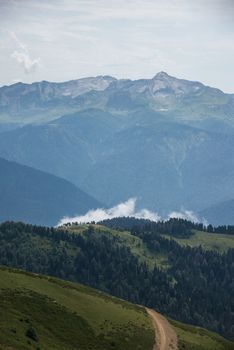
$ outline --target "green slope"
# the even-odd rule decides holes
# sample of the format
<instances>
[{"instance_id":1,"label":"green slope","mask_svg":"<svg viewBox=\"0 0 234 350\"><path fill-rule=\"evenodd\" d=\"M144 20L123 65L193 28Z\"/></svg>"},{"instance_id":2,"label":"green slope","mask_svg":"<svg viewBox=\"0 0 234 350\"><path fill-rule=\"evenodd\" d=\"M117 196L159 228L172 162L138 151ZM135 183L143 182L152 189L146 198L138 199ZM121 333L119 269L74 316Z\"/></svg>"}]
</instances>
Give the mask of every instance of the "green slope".
<instances>
[{"instance_id":1,"label":"green slope","mask_svg":"<svg viewBox=\"0 0 234 350\"><path fill-rule=\"evenodd\" d=\"M157 254L149 250L146 245L141 238L133 235L127 230L123 231L116 230L102 225L96 224L84 224L80 225L75 225L68 227L68 231L74 233L83 234L83 235L87 234L88 228L92 227L93 231L98 235L100 233L104 233L108 236L117 237L119 244L123 246L128 247L133 255L138 258L141 263L146 263L149 268L153 269L155 265L163 269L167 269L168 266L167 255L164 253Z\"/></svg>"},{"instance_id":2,"label":"green slope","mask_svg":"<svg viewBox=\"0 0 234 350\"><path fill-rule=\"evenodd\" d=\"M128 231L121 231L117 230L97 224L91 225L84 224L77 226L72 226L68 228L72 232L83 233L87 230L89 226L92 226L95 232L106 232L106 234L118 237L121 243L129 247L132 253L139 258L142 262L146 262L149 266L149 267L153 267L156 263L158 267L164 268L164 269L168 267L167 254L165 253L158 254L154 253L148 249L146 245L140 237L134 236ZM234 248L234 235L215 233L211 233L203 231L193 230L193 235L187 238L180 238L173 236L161 234L163 235L161 236L169 239L173 239L182 246L199 247L200 245L203 249L216 251L221 253L226 251L231 248Z\"/></svg>"},{"instance_id":3,"label":"green slope","mask_svg":"<svg viewBox=\"0 0 234 350\"><path fill-rule=\"evenodd\" d=\"M189 245L187 246L195 247L202 246L202 248L209 250L214 250L222 253L226 251L230 248L234 248L234 236L232 235L214 233L210 233L202 231L194 231L194 234L188 238L177 238L165 235L163 236L168 238L172 238L179 244L184 246Z\"/></svg>"},{"instance_id":4,"label":"green slope","mask_svg":"<svg viewBox=\"0 0 234 350\"><path fill-rule=\"evenodd\" d=\"M132 349L152 349L154 341L154 331L150 320L144 308L113 297L82 285L40 275L28 273L24 271L0 267L0 350L21 349L53 350L57 349L66 350L73 349L88 350L94 349L98 350L113 349L125 350ZM233 344L216 334L201 328L169 320L178 335L179 350L228 350L234 349Z\"/></svg>"},{"instance_id":5,"label":"green slope","mask_svg":"<svg viewBox=\"0 0 234 350\"><path fill-rule=\"evenodd\" d=\"M96 233L100 232L104 232L108 235L118 237L119 241L123 245L127 246L131 250L132 254L139 258L140 262L145 262L152 269L155 265L155 264L159 267L166 270L169 266L166 252L157 253L151 252L141 238L134 236L128 231L121 231L117 230L97 224L91 225L84 224L82 225L68 227L69 231L81 234L85 234L85 233L90 225ZM234 236L232 235L205 232L203 231L193 230L194 234L187 238L178 238L173 236L167 235L161 235L164 237L169 239L173 239L182 246L201 247L207 250L213 250L221 253L226 251L231 248L234 248Z\"/></svg>"},{"instance_id":6,"label":"green slope","mask_svg":"<svg viewBox=\"0 0 234 350\"><path fill-rule=\"evenodd\" d=\"M147 350L152 348L154 341L154 333L151 322L144 308L129 303L102 293L81 285L56 279L10 269L0 268L0 349L58 349L62 350L77 349L98 349L102 350L109 349L142 349Z\"/></svg>"},{"instance_id":7,"label":"green slope","mask_svg":"<svg viewBox=\"0 0 234 350\"><path fill-rule=\"evenodd\" d=\"M64 279L80 282L134 303L156 308L159 312L181 321L201 326L213 330L232 340L232 324L231 303L232 287L231 283L232 273L231 267L232 255L222 254L199 249L183 248L173 240L169 241L159 235L155 235L155 241L147 240L147 236L137 237L126 231L113 230L99 225L86 225L67 227L67 232L62 229L52 229L15 223L5 223L0 226L0 264L11 266L42 274L51 275ZM198 276L196 266L200 266L200 275ZM163 268L154 269L154 263Z\"/></svg>"},{"instance_id":8,"label":"green slope","mask_svg":"<svg viewBox=\"0 0 234 350\"><path fill-rule=\"evenodd\" d=\"M178 344L179 350L234 350L234 343L229 341L228 341L219 335L215 333L209 331L203 328L197 327L190 325L185 324L172 320L169 321L173 326L177 334L178 338Z\"/></svg>"}]
</instances>

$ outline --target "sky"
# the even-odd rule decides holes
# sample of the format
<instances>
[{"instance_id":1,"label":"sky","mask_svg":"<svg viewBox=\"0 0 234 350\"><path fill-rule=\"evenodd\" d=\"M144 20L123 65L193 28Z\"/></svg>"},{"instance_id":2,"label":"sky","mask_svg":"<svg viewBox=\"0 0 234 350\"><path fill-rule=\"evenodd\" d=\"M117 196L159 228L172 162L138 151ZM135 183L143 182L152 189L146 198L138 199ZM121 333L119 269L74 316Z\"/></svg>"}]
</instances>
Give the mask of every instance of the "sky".
<instances>
[{"instance_id":1,"label":"sky","mask_svg":"<svg viewBox=\"0 0 234 350\"><path fill-rule=\"evenodd\" d=\"M51 81L64 81L88 76L109 75L119 78L137 79L142 78L150 78L160 71L164 71L173 76L190 80L200 81L207 85L219 88L226 92L234 93L234 0L74 0L0 0L0 86L12 84L19 81L30 83L36 81L46 80Z\"/></svg>"}]
</instances>

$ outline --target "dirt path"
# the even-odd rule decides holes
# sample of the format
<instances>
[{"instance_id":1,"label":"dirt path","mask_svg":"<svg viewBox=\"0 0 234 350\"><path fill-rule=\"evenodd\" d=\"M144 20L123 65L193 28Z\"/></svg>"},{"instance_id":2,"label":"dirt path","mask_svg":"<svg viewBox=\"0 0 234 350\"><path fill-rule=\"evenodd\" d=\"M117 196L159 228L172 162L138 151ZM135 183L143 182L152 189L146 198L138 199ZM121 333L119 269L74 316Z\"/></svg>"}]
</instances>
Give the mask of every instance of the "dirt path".
<instances>
[{"instance_id":1,"label":"dirt path","mask_svg":"<svg viewBox=\"0 0 234 350\"><path fill-rule=\"evenodd\" d=\"M177 341L177 336L171 325L169 323L164 317L155 311L151 309L145 308L152 319L152 320L155 330L155 344L153 348L153 350L178 350Z\"/></svg>"}]
</instances>

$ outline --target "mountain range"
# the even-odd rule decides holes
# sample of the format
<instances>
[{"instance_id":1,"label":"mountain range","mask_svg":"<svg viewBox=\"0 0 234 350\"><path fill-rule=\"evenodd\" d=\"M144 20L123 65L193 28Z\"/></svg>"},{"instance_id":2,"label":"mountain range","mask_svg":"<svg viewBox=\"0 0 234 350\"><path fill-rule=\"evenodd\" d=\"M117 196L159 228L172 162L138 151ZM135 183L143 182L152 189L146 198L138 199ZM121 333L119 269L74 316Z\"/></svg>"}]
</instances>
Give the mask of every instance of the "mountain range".
<instances>
[{"instance_id":1,"label":"mountain range","mask_svg":"<svg viewBox=\"0 0 234 350\"><path fill-rule=\"evenodd\" d=\"M43 82L30 84L19 83L0 88L0 157L29 166L67 180L106 206L110 206L132 197L137 197L139 209L146 208L157 212L163 217L172 211L191 210L212 223L234 224L234 215L233 206L228 206L234 199L234 94L224 94L221 90L206 86L199 82L194 82L172 77L162 71L152 78L135 80L119 79L107 76L80 79L62 83ZM221 219L225 210L225 220Z\"/></svg>"}]
</instances>

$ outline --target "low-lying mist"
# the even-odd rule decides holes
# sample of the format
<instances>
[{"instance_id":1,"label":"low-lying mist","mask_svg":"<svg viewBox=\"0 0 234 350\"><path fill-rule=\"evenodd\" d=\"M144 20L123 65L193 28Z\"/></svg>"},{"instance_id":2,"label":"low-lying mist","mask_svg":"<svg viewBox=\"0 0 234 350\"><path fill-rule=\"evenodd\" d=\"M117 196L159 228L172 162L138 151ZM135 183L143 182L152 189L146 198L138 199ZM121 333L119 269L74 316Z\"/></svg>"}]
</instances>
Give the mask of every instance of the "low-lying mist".
<instances>
[{"instance_id":1,"label":"low-lying mist","mask_svg":"<svg viewBox=\"0 0 234 350\"><path fill-rule=\"evenodd\" d=\"M179 218L188 220L196 223L201 222L207 224L206 220L199 218L193 211L181 209L181 211L173 211L168 214L167 217L163 218L156 212L153 212L147 209L142 209L138 211L136 207L137 198L131 198L126 201L119 204L108 209L100 208L93 210L89 210L86 214L82 215L78 215L73 217L64 217L58 222L57 226L63 225L67 223L72 223L76 222L82 224L82 223L97 222L108 219L119 217L132 217L146 219L156 222L162 220L167 220L171 218Z\"/></svg>"}]
</instances>

